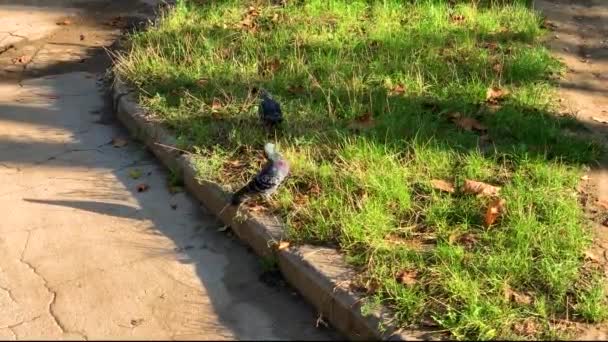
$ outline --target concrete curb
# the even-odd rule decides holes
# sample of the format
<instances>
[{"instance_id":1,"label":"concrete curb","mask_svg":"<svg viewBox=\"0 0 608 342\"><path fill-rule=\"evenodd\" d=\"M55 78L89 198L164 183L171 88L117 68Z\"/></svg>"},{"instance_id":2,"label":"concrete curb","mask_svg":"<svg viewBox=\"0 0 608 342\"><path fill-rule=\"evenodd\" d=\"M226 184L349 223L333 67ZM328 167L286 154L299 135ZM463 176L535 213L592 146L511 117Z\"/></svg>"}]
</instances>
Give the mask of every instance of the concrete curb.
<instances>
[{"instance_id":1,"label":"concrete curb","mask_svg":"<svg viewBox=\"0 0 608 342\"><path fill-rule=\"evenodd\" d=\"M236 209L230 206L226 207L229 197L218 184L197 180L196 174L195 161L191 156L163 146L175 146L175 138L156 120L141 108L127 86L116 77L113 82L112 91L113 107L118 118L136 138L142 141L161 161L165 166L183 175L184 183L189 192L213 213L219 217L224 224L229 225L236 235L245 242L260 256L273 256L277 258L279 267L286 280L295 288L342 334L352 340L423 340L436 339L430 331L411 330L398 332L388 321L389 311L384 308L363 317L361 310L362 297L351 291L345 285L355 272L345 262L343 256L334 249L306 245L277 250L276 243L283 238L283 228L265 217L254 217L250 215L245 219L235 217Z\"/></svg>"}]
</instances>

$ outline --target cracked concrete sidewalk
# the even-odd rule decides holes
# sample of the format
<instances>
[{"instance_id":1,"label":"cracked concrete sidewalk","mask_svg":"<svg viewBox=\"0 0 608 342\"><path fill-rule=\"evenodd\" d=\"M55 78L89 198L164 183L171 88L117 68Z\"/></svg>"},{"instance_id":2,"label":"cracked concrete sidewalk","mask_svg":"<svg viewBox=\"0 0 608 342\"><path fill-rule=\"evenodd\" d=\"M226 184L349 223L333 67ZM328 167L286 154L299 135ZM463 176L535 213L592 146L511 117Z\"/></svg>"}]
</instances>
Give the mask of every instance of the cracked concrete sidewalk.
<instances>
[{"instance_id":1,"label":"cracked concrete sidewalk","mask_svg":"<svg viewBox=\"0 0 608 342\"><path fill-rule=\"evenodd\" d=\"M103 49L119 37L121 29L105 23L119 15L137 19L151 15L153 2L95 0L84 1L54 0L43 1L26 0L18 1L0 1L0 42L0 205L3 217L0 226L0 339L331 339L336 337L332 331L315 328L316 315L309 306L289 289L279 284L262 282L262 270L256 257L241 244L218 231L219 223L185 193L170 194L167 188L167 173L140 145L131 140L125 147L115 147L109 142L116 136L126 137L128 133L114 122L102 85L101 77L109 62ZM135 189L139 183L149 184L149 190L141 193ZM13 63L19 56L27 56L27 63ZM136 168L142 176L135 180L131 176ZM69 17L70 25L56 24Z\"/></svg>"}]
</instances>

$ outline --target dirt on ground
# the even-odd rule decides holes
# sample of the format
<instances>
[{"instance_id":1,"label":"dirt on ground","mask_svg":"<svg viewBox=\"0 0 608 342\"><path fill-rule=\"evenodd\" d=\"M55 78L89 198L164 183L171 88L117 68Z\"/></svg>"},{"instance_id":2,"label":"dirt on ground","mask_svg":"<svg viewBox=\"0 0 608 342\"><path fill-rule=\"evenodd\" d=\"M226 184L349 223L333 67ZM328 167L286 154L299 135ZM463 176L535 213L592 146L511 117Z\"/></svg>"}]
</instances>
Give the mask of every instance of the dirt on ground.
<instances>
[{"instance_id":1,"label":"dirt on ground","mask_svg":"<svg viewBox=\"0 0 608 342\"><path fill-rule=\"evenodd\" d=\"M584 134L608 147L608 0L537 0L534 6L546 16L545 26L552 31L548 37L548 44L555 55L563 61L567 67L567 73L560 83L560 99L561 115L571 115L584 124L587 130ZM588 215L592 219L595 239L592 250L588 254L589 261L600 265L608 276L608 157L595 165L591 165L587 180L583 180L582 193L583 203L586 207ZM578 325L578 340L608 340L608 324L591 326Z\"/></svg>"}]
</instances>

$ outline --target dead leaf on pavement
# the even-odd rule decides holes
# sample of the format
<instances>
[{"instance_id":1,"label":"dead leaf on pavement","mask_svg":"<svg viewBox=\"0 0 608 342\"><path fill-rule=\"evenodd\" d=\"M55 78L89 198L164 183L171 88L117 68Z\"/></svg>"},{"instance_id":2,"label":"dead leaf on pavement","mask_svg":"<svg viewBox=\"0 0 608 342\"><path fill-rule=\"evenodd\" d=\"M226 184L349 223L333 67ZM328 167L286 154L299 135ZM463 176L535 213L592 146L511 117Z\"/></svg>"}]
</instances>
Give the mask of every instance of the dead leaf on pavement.
<instances>
[{"instance_id":1,"label":"dead leaf on pavement","mask_svg":"<svg viewBox=\"0 0 608 342\"><path fill-rule=\"evenodd\" d=\"M450 193L454 193L455 189L453 183L446 181L438 179L434 179L430 181L433 187L433 188Z\"/></svg>"},{"instance_id":2,"label":"dead leaf on pavement","mask_svg":"<svg viewBox=\"0 0 608 342\"><path fill-rule=\"evenodd\" d=\"M497 87L491 87L487 89L486 98L486 102L496 104L501 100L502 100L509 94L508 90Z\"/></svg>"},{"instance_id":3,"label":"dead leaf on pavement","mask_svg":"<svg viewBox=\"0 0 608 342\"><path fill-rule=\"evenodd\" d=\"M532 297L526 294L520 293L511 289L509 285L505 285L504 290L504 295L506 300L515 302L519 304L531 304L532 302Z\"/></svg>"},{"instance_id":4,"label":"dead leaf on pavement","mask_svg":"<svg viewBox=\"0 0 608 342\"><path fill-rule=\"evenodd\" d=\"M417 279L418 273L414 270L403 270L399 272L398 272L396 276L396 278L397 282L404 285L411 286L415 285L417 283Z\"/></svg>"},{"instance_id":5,"label":"dead leaf on pavement","mask_svg":"<svg viewBox=\"0 0 608 342\"><path fill-rule=\"evenodd\" d=\"M496 186L491 185L486 183L472 180L465 180L464 184L462 188L462 191L467 194L474 194L480 196L498 196L501 188Z\"/></svg>"},{"instance_id":6,"label":"dead leaf on pavement","mask_svg":"<svg viewBox=\"0 0 608 342\"><path fill-rule=\"evenodd\" d=\"M354 129L367 129L372 128L375 124L375 122L373 116L371 112L365 112L365 113L354 119L348 126L349 128Z\"/></svg>"},{"instance_id":7,"label":"dead leaf on pavement","mask_svg":"<svg viewBox=\"0 0 608 342\"><path fill-rule=\"evenodd\" d=\"M120 137L114 137L111 142L114 147L118 148L126 146L128 144L128 140L126 138Z\"/></svg>"},{"instance_id":8,"label":"dead leaf on pavement","mask_svg":"<svg viewBox=\"0 0 608 342\"><path fill-rule=\"evenodd\" d=\"M144 321L143 317L142 319L132 319L130 322L133 327L135 327L141 325Z\"/></svg>"},{"instance_id":9,"label":"dead leaf on pavement","mask_svg":"<svg viewBox=\"0 0 608 342\"><path fill-rule=\"evenodd\" d=\"M277 250L282 250L287 249L290 245L291 244L287 241L281 241L277 246Z\"/></svg>"},{"instance_id":10,"label":"dead leaf on pavement","mask_svg":"<svg viewBox=\"0 0 608 342\"><path fill-rule=\"evenodd\" d=\"M590 261L597 263L600 263L600 260L593 252L589 251L585 251L584 255L584 259Z\"/></svg>"},{"instance_id":11,"label":"dead leaf on pavement","mask_svg":"<svg viewBox=\"0 0 608 342\"><path fill-rule=\"evenodd\" d=\"M138 192L144 192L148 190L149 189L149 185L145 183L141 183L139 184L138 184L136 188Z\"/></svg>"},{"instance_id":12,"label":"dead leaf on pavement","mask_svg":"<svg viewBox=\"0 0 608 342\"><path fill-rule=\"evenodd\" d=\"M592 120L605 124L608 124L608 118L594 117L596 116L592 117Z\"/></svg>"},{"instance_id":13,"label":"dead leaf on pavement","mask_svg":"<svg viewBox=\"0 0 608 342\"><path fill-rule=\"evenodd\" d=\"M136 179L140 178L142 174L141 170L137 169L133 169L129 171L129 175L132 179Z\"/></svg>"},{"instance_id":14,"label":"dead leaf on pavement","mask_svg":"<svg viewBox=\"0 0 608 342\"><path fill-rule=\"evenodd\" d=\"M390 89L389 95L392 96L396 96L404 94L406 89L404 85L402 83L398 83Z\"/></svg>"},{"instance_id":15,"label":"dead leaf on pavement","mask_svg":"<svg viewBox=\"0 0 608 342\"><path fill-rule=\"evenodd\" d=\"M23 55L12 59L12 63L15 64L19 63L20 64L25 64L29 62L30 58L30 57Z\"/></svg>"},{"instance_id":16,"label":"dead leaf on pavement","mask_svg":"<svg viewBox=\"0 0 608 342\"><path fill-rule=\"evenodd\" d=\"M506 202L504 199L496 198L489 205L486 211L484 219L484 223L485 227L491 226L504 211Z\"/></svg>"}]
</instances>

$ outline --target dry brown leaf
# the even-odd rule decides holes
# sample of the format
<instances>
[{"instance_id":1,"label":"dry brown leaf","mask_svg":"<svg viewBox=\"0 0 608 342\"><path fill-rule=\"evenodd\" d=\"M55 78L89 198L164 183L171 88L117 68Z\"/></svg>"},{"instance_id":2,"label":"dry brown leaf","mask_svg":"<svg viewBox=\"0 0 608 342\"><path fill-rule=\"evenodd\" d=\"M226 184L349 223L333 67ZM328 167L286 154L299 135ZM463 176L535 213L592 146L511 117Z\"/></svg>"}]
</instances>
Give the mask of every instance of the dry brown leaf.
<instances>
[{"instance_id":1,"label":"dry brown leaf","mask_svg":"<svg viewBox=\"0 0 608 342\"><path fill-rule=\"evenodd\" d=\"M398 283L408 286L412 286L416 284L417 283L417 279L418 273L414 270L403 270L399 272L398 272L396 276L396 279Z\"/></svg>"},{"instance_id":2,"label":"dry brown leaf","mask_svg":"<svg viewBox=\"0 0 608 342\"><path fill-rule=\"evenodd\" d=\"M446 181L438 179L434 179L430 181L433 187L433 188L450 193L454 193L455 189L453 183Z\"/></svg>"},{"instance_id":3,"label":"dry brown leaf","mask_svg":"<svg viewBox=\"0 0 608 342\"><path fill-rule=\"evenodd\" d=\"M529 336L534 336L538 333L539 329L539 326L534 320L530 319L526 319L526 320L522 322L518 322L513 325L513 329L518 335Z\"/></svg>"},{"instance_id":4,"label":"dry brown leaf","mask_svg":"<svg viewBox=\"0 0 608 342\"><path fill-rule=\"evenodd\" d=\"M485 227L491 226L504 211L506 202L504 199L496 198L489 205L486 211L484 219L484 223Z\"/></svg>"},{"instance_id":5,"label":"dry brown leaf","mask_svg":"<svg viewBox=\"0 0 608 342\"><path fill-rule=\"evenodd\" d=\"M488 88L486 95L486 100L487 102L496 104L497 103L501 100L505 98L509 93L509 91L508 90L497 87L490 87L492 88Z\"/></svg>"},{"instance_id":6,"label":"dry brown leaf","mask_svg":"<svg viewBox=\"0 0 608 342\"><path fill-rule=\"evenodd\" d=\"M604 124L608 124L608 118L603 118L594 116L593 118L592 116L592 120L593 120L600 123Z\"/></svg>"},{"instance_id":7,"label":"dry brown leaf","mask_svg":"<svg viewBox=\"0 0 608 342\"><path fill-rule=\"evenodd\" d=\"M212 102L211 107L212 111L216 111L221 109L222 108L222 104L220 100L216 98L214 98Z\"/></svg>"},{"instance_id":8,"label":"dry brown leaf","mask_svg":"<svg viewBox=\"0 0 608 342\"><path fill-rule=\"evenodd\" d=\"M494 42L488 42L483 44L483 47L491 51L493 51L497 49L498 48L498 44Z\"/></svg>"},{"instance_id":9,"label":"dry brown leaf","mask_svg":"<svg viewBox=\"0 0 608 342\"><path fill-rule=\"evenodd\" d=\"M30 57L23 55L12 59L12 63L15 64L19 63L20 64L25 64L29 62L30 58Z\"/></svg>"},{"instance_id":10,"label":"dry brown leaf","mask_svg":"<svg viewBox=\"0 0 608 342\"><path fill-rule=\"evenodd\" d=\"M451 21L456 23L460 23L464 21L466 19L464 15L452 14L450 17Z\"/></svg>"},{"instance_id":11,"label":"dry brown leaf","mask_svg":"<svg viewBox=\"0 0 608 342\"><path fill-rule=\"evenodd\" d=\"M600 207L606 210L608 210L608 200L605 200L601 199L597 201L596 204Z\"/></svg>"},{"instance_id":12,"label":"dry brown leaf","mask_svg":"<svg viewBox=\"0 0 608 342\"><path fill-rule=\"evenodd\" d=\"M282 242L278 243L277 248L279 250L283 250L287 249L290 245L291 244L287 241L280 241Z\"/></svg>"},{"instance_id":13,"label":"dry brown leaf","mask_svg":"<svg viewBox=\"0 0 608 342\"><path fill-rule=\"evenodd\" d=\"M371 112L367 112L356 118L349 124L349 128L354 129L365 129L372 128L375 124L375 122L373 116Z\"/></svg>"},{"instance_id":14,"label":"dry brown leaf","mask_svg":"<svg viewBox=\"0 0 608 342\"><path fill-rule=\"evenodd\" d=\"M111 142L113 146L114 147L118 148L126 146L128 143L128 139L127 139L123 137L114 137Z\"/></svg>"},{"instance_id":15,"label":"dry brown leaf","mask_svg":"<svg viewBox=\"0 0 608 342\"><path fill-rule=\"evenodd\" d=\"M515 302L519 304L531 304L532 302L532 297L526 294L520 293L511 289L509 285L505 285L504 290L504 295L506 300Z\"/></svg>"},{"instance_id":16,"label":"dry brown leaf","mask_svg":"<svg viewBox=\"0 0 608 342\"><path fill-rule=\"evenodd\" d=\"M148 190L150 188L148 184L146 183L141 183L137 185L136 188L138 192L144 192Z\"/></svg>"},{"instance_id":17,"label":"dry brown leaf","mask_svg":"<svg viewBox=\"0 0 608 342\"><path fill-rule=\"evenodd\" d=\"M448 114L454 124L459 127L467 131L472 131L474 130L482 132L486 131L487 127L479 122L479 121L473 118L467 117L463 117L461 113L457 112L453 112Z\"/></svg>"},{"instance_id":18,"label":"dry brown leaf","mask_svg":"<svg viewBox=\"0 0 608 342\"><path fill-rule=\"evenodd\" d=\"M500 63L499 62L495 63L492 67L492 70L497 73L501 73L503 70L503 65Z\"/></svg>"},{"instance_id":19,"label":"dry brown leaf","mask_svg":"<svg viewBox=\"0 0 608 342\"><path fill-rule=\"evenodd\" d=\"M467 194L475 194L479 196L498 196L501 188L496 186L491 185L486 183L472 180L465 180L464 184L462 188L462 191Z\"/></svg>"},{"instance_id":20,"label":"dry brown leaf","mask_svg":"<svg viewBox=\"0 0 608 342\"><path fill-rule=\"evenodd\" d=\"M597 263L600 263L600 258L597 257L593 252L589 251L585 251L584 256L584 258L585 260Z\"/></svg>"},{"instance_id":21,"label":"dry brown leaf","mask_svg":"<svg viewBox=\"0 0 608 342\"><path fill-rule=\"evenodd\" d=\"M404 94L406 89L404 85L401 83L399 83L392 87L392 88L389 93L390 96L396 96Z\"/></svg>"},{"instance_id":22,"label":"dry brown leaf","mask_svg":"<svg viewBox=\"0 0 608 342\"><path fill-rule=\"evenodd\" d=\"M71 21L68 19L64 20L60 22L55 23L60 26L66 26L71 24Z\"/></svg>"}]
</instances>

